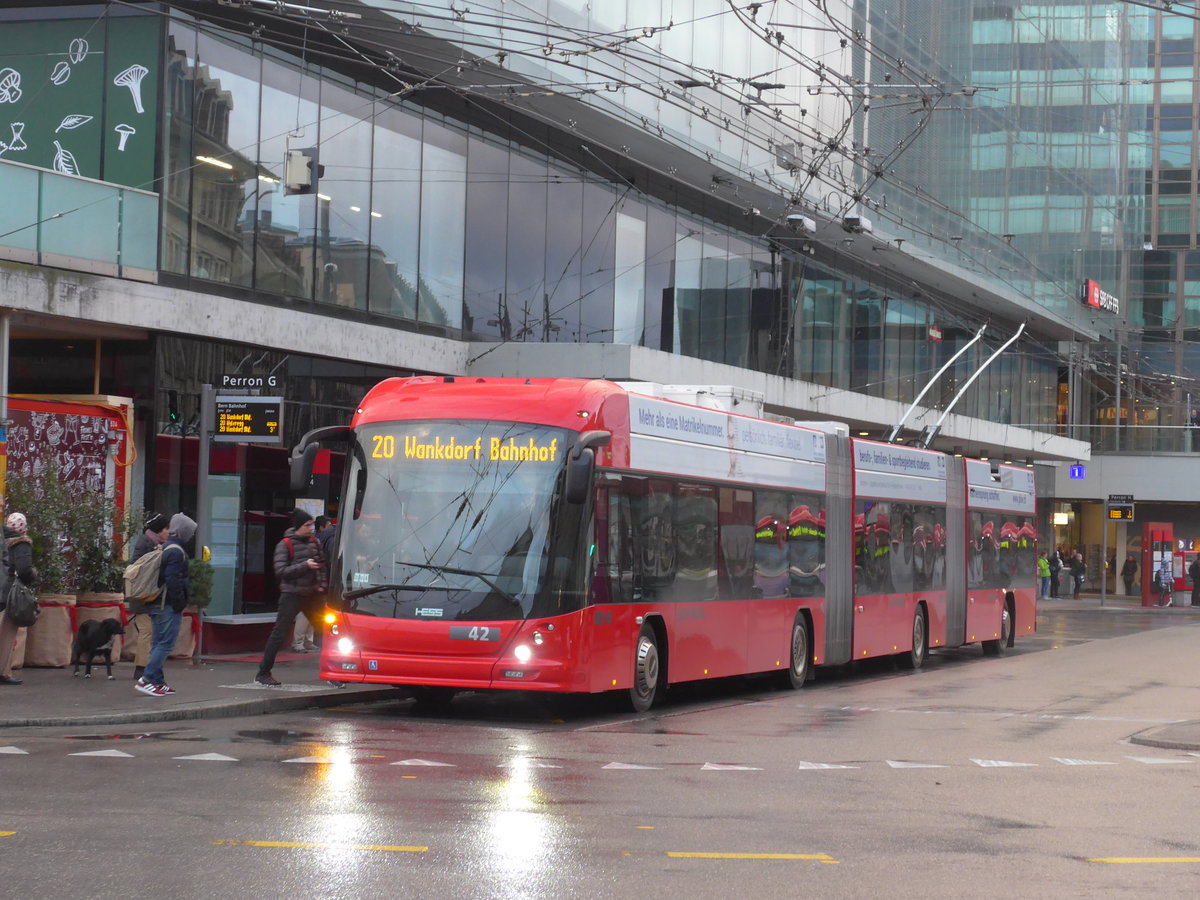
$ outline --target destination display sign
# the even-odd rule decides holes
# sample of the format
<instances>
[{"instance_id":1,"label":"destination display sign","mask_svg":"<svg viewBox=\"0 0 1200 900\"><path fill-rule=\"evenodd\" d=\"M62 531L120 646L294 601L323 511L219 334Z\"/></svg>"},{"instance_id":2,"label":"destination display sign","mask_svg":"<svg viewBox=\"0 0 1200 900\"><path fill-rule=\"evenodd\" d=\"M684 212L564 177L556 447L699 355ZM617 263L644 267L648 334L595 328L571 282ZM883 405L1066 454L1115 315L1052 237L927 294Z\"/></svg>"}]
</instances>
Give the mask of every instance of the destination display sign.
<instances>
[{"instance_id":1,"label":"destination display sign","mask_svg":"<svg viewBox=\"0 0 1200 900\"><path fill-rule=\"evenodd\" d=\"M282 443L283 439L282 423L283 397L217 396L215 400L215 429L213 435L213 442Z\"/></svg>"},{"instance_id":2,"label":"destination display sign","mask_svg":"<svg viewBox=\"0 0 1200 900\"><path fill-rule=\"evenodd\" d=\"M424 435L404 435L400 444L392 434L372 434L367 439L372 459L395 459L441 461L477 461L481 460L514 462L553 463L559 460L560 443L558 437L547 438L540 441L533 437L519 439L477 436L465 439L457 434L440 435L435 433Z\"/></svg>"}]
</instances>

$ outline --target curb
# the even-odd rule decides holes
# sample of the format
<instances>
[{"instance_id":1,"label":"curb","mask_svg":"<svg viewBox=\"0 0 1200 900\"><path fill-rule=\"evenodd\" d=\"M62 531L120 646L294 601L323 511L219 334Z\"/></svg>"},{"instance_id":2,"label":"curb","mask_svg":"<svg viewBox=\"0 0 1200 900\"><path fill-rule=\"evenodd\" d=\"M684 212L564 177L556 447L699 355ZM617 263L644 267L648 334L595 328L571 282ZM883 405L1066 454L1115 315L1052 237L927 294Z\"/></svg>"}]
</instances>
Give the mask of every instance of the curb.
<instances>
[{"instance_id":1,"label":"curb","mask_svg":"<svg viewBox=\"0 0 1200 900\"><path fill-rule=\"evenodd\" d=\"M0 728L82 726L95 726L223 718L267 714L276 712L374 702L397 697L396 691L391 688L312 694L294 694L233 701L215 700L164 709L152 709L81 716L55 716L0 719Z\"/></svg>"},{"instance_id":2,"label":"curb","mask_svg":"<svg viewBox=\"0 0 1200 900\"><path fill-rule=\"evenodd\" d=\"M1130 736L1129 741L1134 744L1172 750L1191 751L1200 751L1200 722L1189 721L1178 723L1153 727ZM1179 736L1175 737L1168 736L1171 730L1189 731L1195 734L1195 738L1189 740Z\"/></svg>"}]
</instances>

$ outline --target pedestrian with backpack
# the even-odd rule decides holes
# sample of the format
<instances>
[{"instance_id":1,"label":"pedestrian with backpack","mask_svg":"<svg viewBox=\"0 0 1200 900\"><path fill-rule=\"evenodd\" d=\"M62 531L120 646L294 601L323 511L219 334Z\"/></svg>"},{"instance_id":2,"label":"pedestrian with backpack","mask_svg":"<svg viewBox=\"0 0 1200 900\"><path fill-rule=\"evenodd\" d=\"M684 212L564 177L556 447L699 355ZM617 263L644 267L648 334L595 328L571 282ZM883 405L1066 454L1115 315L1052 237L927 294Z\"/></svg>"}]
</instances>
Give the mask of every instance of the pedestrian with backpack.
<instances>
[{"instance_id":1,"label":"pedestrian with backpack","mask_svg":"<svg viewBox=\"0 0 1200 900\"><path fill-rule=\"evenodd\" d=\"M184 513L178 513L170 518L167 539L160 548L151 552L161 554L158 582L161 586L161 593L144 605L152 623L152 645L143 674L135 683L135 689L150 696L167 696L176 693L166 682L163 669L166 660L174 646L181 626L183 609L188 605L188 559L185 546L195 534L198 524Z\"/></svg>"},{"instance_id":2,"label":"pedestrian with backpack","mask_svg":"<svg viewBox=\"0 0 1200 900\"><path fill-rule=\"evenodd\" d=\"M143 604L127 598L127 608L132 617L130 624L135 635L134 677L135 681L143 675L150 651L152 639L152 621ZM130 559L130 564L163 545L169 536L169 519L165 514L156 513L146 522L143 533L135 540Z\"/></svg>"},{"instance_id":3,"label":"pedestrian with backpack","mask_svg":"<svg viewBox=\"0 0 1200 900\"><path fill-rule=\"evenodd\" d=\"M319 543L313 535L314 518L302 509L295 509L292 515L292 525L275 548L273 565L280 591L276 621L265 646L256 679L257 683L268 686L277 686L281 684L271 673L278 651L285 641L291 638L297 614L302 611L314 622L319 621L319 604L326 588L325 566Z\"/></svg>"},{"instance_id":4,"label":"pedestrian with backpack","mask_svg":"<svg viewBox=\"0 0 1200 900\"><path fill-rule=\"evenodd\" d=\"M14 578L19 579L25 586L32 587L37 579L37 571L33 564L32 543L27 533L27 519L22 513L14 512L5 519L3 530L4 548L4 573L6 577L0 599L0 607L6 606L9 586ZM20 685L23 680L12 677L12 657L20 626L14 622L6 608L0 614L0 685Z\"/></svg>"}]
</instances>

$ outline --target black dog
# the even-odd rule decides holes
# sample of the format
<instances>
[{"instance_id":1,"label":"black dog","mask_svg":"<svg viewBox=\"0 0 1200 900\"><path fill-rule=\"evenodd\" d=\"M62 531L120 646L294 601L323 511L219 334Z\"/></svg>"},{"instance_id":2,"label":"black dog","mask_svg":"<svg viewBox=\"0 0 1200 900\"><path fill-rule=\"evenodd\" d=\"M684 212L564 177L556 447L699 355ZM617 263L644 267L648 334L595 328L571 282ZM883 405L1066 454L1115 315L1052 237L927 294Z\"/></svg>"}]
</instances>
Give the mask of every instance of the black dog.
<instances>
[{"instance_id":1,"label":"black dog","mask_svg":"<svg viewBox=\"0 0 1200 900\"><path fill-rule=\"evenodd\" d=\"M78 676L80 663L85 665L85 678L90 678L93 660L97 657L102 657L106 666L108 679L113 681L112 664L113 641L116 635L124 635L125 631L120 621L114 617L101 620L91 620L83 622L79 627L72 645L73 677Z\"/></svg>"}]
</instances>

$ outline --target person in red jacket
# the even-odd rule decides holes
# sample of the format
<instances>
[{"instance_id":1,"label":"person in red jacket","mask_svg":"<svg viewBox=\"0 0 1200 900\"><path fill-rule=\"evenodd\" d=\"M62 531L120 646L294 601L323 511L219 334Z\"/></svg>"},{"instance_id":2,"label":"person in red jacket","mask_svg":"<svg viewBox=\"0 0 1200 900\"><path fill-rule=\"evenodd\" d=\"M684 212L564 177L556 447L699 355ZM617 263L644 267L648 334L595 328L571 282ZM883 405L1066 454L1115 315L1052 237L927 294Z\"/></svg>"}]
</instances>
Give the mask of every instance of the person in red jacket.
<instances>
[{"instance_id":1,"label":"person in red jacket","mask_svg":"<svg viewBox=\"0 0 1200 900\"><path fill-rule=\"evenodd\" d=\"M326 587L325 565L319 544L313 534L313 517L303 510L297 508L292 515L292 525L275 549L273 564L280 590L280 596L275 625L266 643L256 679L257 683L268 686L277 686L281 684L271 673L279 649L285 641L291 639L297 614L303 610L312 621L319 621L317 607Z\"/></svg>"}]
</instances>

